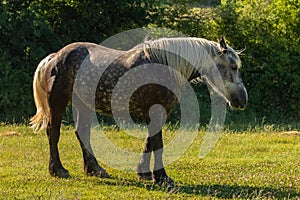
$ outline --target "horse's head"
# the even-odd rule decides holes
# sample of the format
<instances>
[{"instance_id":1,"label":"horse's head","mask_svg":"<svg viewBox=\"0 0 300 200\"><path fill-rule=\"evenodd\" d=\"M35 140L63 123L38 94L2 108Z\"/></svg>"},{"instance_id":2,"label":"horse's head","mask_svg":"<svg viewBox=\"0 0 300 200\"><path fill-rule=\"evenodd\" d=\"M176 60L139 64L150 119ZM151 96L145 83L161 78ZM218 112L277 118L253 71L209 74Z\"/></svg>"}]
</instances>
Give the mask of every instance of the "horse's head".
<instances>
[{"instance_id":1,"label":"horse's head","mask_svg":"<svg viewBox=\"0 0 300 200\"><path fill-rule=\"evenodd\" d=\"M225 95L230 107L232 108L239 109L244 109L246 106L248 100L248 96L247 91L243 83L240 72L241 65L241 61L239 57L237 52L227 45L225 40L222 36L219 42L220 44L220 51L218 56L216 56L214 60L222 77L224 83L225 91Z\"/></svg>"}]
</instances>

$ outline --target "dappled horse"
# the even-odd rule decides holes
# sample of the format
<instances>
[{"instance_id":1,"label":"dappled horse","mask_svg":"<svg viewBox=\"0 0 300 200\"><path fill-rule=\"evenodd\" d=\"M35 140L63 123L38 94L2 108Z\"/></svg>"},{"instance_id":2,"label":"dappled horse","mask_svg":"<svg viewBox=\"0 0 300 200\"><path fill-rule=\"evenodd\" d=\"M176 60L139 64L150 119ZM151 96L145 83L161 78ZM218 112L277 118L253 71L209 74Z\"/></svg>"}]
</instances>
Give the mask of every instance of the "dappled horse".
<instances>
[{"instance_id":1,"label":"dappled horse","mask_svg":"<svg viewBox=\"0 0 300 200\"><path fill-rule=\"evenodd\" d=\"M49 55L40 62L35 72L33 84L34 98L37 109L36 115L32 117L31 124L35 130L46 128L50 147L49 171L51 175L65 178L70 176L68 171L64 168L60 160L58 148L62 118L67 105L71 101L77 112L76 128L76 134L82 148L84 165L84 172L88 175L102 177L109 177L108 173L98 163L93 153L90 143L90 131L92 120L91 114L94 110L103 115L112 116L111 102L113 90L119 79L127 73L139 66L146 65L151 69L151 64L174 69L178 74L171 70L166 79L170 79L175 90L171 92L168 88L155 83L143 85L134 91L129 104L130 116L138 118L149 125L151 121L149 110L151 106L157 104L164 107L165 119L178 102L176 91L180 92L184 79L188 81L203 80L213 88L232 108L243 109L246 105L248 96L240 75L241 62L237 52L227 45L222 36L219 43L198 38L181 37L183 38L165 38L144 42L127 51L121 51L90 43L71 43L57 52ZM163 165L162 157L163 149L161 123L159 130L154 132L149 127L145 145L137 170L139 179L152 179L156 183L160 184L167 182L172 185L173 181L167 175ZM81 66L85 69L82 71L91 77L84 77L79 86L74 87ZM215 81L216 72L223 78L223 89ZM150 156L152 151L154 155L154 167L152 174L150 170ZM93 94L93 104L89 103L89 98L86 93ZM90 87L97 81L95 90L88 91ZM84 140L81 136L85 135Z\"/></svg>"}]
</instances>

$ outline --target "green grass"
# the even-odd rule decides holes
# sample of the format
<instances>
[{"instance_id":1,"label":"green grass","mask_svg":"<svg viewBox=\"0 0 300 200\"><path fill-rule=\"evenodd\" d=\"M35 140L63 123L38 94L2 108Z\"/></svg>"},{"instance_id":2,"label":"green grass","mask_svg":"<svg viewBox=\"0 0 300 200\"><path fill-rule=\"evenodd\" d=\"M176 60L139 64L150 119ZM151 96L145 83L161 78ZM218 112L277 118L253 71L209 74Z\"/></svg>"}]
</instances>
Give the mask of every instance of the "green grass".
<instances>
[{"instance_id":1,"label":"green grass","mask_svg":"<svg viewBox=\"0 0 300 200\"><path fill-rule=\"evenodd\" d=\"M69 171L72 177L68 179L62 179L51 177L48 173L48 142L45 132L33 133L30 127L13 125L0 125L0 199L7 199L181 199L185 198L200 199L222 198L229 199L235 198L248 199L300 199L300 132L281 132L268 128L254 129L238 133L230 131L225 131L212 151L203 159L199 159L199 151L205 132L201 130L191 146L182 157L166 167L167 172L176 181L176 188L169 191L165 188L154 185L150 181L138 182L135 173L123 172L105 166L112 178L102 179L94 177L89 177L83 174L82 169L81 151L77 140L74 134L74 129L70 127L63 127L62 133L59 145L62 162ZM127 135L122 131L106 128L106 135L118 146L139 152L142 148L144 139L138 139ZM164 131L164 140L166 144L171 140L174 134L174 130L168 129Z\"/></svg>"}]
</instances>

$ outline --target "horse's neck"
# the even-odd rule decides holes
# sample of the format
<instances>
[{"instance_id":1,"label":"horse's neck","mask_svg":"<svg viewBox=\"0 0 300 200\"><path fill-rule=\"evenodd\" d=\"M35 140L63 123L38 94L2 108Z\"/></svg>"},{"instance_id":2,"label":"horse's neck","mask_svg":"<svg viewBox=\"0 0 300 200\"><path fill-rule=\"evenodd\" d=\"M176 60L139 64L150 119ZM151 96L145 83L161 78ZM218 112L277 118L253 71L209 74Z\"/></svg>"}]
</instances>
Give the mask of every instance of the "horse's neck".
<instances>
[{"instance_id":1,"label":"horse's neck","mask_svg":"<svg viewBox=\"0 0 300 200\"><path fill-rule=\"evenodd\" d=\"M148 49L149 54L151 57L151 59L162 64L170 67L182 75L177 77L181 84L182 83L192 80L196 75L200 75L202 71L214 64L213 60L211 55L213 51L213 43L209 45L209 42L205 43L206 41L189 40L181 42L182 41L174 41L171 40L164 43L166 44L153 44L153 46Z\"/></svg>"}]
</instances>

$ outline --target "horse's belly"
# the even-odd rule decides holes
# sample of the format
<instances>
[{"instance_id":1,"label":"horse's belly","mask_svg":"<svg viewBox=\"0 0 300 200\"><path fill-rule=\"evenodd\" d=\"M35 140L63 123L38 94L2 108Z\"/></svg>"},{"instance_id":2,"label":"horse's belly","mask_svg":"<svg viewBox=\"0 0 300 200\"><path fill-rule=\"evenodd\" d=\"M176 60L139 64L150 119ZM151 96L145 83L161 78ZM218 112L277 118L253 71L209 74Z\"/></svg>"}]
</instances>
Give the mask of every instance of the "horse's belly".
<instances>
[{"instance_id":1,"label":"horse's belly","mask_svg":"<svg viewBox=\"0 0 300 200\"><path fill-rule=\"evenodd\" d=\"M154 105L158 104L162 106L167 114L174 108L177 102L176 95L168 89L162 86L154 84L149 84L140 87L130 93L122 93L122 90L106 90L104 91L100 90L96 93L95 104L95 110L101 114L109 116L119 117L121 118L124 116L128 117L129 116L144 119L148 118L150 108Z\"/></svg>"}]
</instances>

